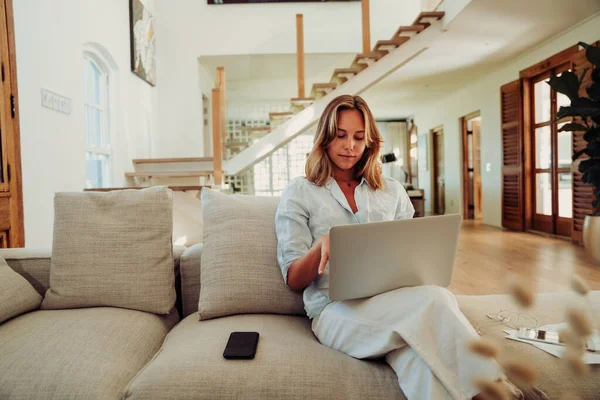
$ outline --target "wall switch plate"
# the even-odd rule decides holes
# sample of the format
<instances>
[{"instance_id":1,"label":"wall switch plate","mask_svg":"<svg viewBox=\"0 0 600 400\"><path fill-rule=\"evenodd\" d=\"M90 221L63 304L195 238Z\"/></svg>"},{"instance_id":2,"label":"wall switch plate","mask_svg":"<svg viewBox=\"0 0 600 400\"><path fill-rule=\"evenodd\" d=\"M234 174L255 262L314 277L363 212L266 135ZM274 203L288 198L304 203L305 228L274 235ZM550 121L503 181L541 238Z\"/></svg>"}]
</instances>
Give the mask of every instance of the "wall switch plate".
<instances>
[{"instance_id":1,"label":"wall switch plate","mask_svg":"<svg viewBox=\"0 0 600 400\"><path fill-rule=\"evenodd\" d=\"M486 172L490 172L491 170L491 163L487 162L489 163L486 163L485 170L486 168Z\"/></svg>"},{"instance_id":2,"label":"wall switch plate","mask_svg":"<svg viewBox=\"0 0 600 400\"><path fill-rule=\"evenodd\" d=\"M66 114L71 114L71 99L60 95L46 89L42 89L41 92L42 106Z\"/></svg>"}]
</instances>

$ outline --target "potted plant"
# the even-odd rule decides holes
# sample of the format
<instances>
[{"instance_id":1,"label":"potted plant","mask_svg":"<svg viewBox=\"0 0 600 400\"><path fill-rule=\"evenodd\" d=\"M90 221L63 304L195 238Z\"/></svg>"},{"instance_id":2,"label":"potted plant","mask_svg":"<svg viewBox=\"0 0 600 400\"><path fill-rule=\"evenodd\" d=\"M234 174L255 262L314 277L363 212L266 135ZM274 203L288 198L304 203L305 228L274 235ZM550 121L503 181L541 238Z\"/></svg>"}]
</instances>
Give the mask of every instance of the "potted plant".
<instances>
[{"instance_id":1,"label":"potted plant","mask_svg":"<svg viewBox=\"0 0 600 400\"><path fill-rule=\"evenodd\" d=\"M559 131L585 132L584 139L587 143L586 147L573 155L573 162L584 156L588 157L579 162L578 169L582 174L582 181L592 186L593 190L593 198L592 202L593 214L586 216L584 223L584 245L589 254L600 263L600 47L594 47L580 41L579 45L586 49L586 57L594 67L591 73L592 84L586 88L587 97L580 97L579 94L581 85L588 70L584 70L580 77L570 71L564 72L558 77L552 77L548 83L555 91L565 94L571 101L570 106L560 108L557 114L557 120L567 117L574 117L574 121L563 126Z\"/></svg>"}]
</instances>

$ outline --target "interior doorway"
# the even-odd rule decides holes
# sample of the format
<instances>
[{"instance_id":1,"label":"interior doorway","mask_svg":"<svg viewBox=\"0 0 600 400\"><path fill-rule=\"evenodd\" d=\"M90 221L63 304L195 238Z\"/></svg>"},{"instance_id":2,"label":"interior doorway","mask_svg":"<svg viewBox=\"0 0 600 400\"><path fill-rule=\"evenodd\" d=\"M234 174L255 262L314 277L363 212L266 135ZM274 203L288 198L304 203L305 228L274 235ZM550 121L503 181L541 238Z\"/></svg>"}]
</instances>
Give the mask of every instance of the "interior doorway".
<instances>
[{"instance_id":1,"label":"interior doorway","mask_svg":"<svg viewBox=\"0 0 600 400\"><path fill-rule=\"evenodd\" d=\"M431 130L433 157L433 176L432 174L433 182L432 186L433 188L433 215L443 215L445 212L445 183L444 160L444 145L443 126L439 126Z\"/></svg>"},{"instance_id":2,"label":"interior doorway","mask_svg":"<svg viewBox=\"0 0 600 400\"><path fill-rule=\"evenodd\" d=\"M481 220L483 217L482 192L481 145L481 119L480 112L477 111L461 118L462 135L463 161L463 219Z\"/></svg>"}]
</instances>

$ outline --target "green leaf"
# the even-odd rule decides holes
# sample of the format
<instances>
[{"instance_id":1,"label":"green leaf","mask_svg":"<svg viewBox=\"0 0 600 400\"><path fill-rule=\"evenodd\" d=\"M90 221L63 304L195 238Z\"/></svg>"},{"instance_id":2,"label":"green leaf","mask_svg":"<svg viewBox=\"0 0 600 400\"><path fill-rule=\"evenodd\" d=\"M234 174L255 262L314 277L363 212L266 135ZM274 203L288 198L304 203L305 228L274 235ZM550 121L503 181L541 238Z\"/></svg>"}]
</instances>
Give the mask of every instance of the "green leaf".
<instances>
[{"instance_id":1,"label":"green leaf","mask_svg":"<svg viewBox=\"0 0 600 400\"><path fill-rule=\"evenodd\" d=\"M599 83L600 85L600 67L597 67L592 70L591 78L594 83Z\"/></svg>"},{"instance_id":2,"label":"green leaf","mask_svg":"<svg viewBox=\"0 0 600 400\"><path fill-rule=\"evenodd\" d=\"M587 132L584 134L583 139L587 142L589 142L600 139L600 127L596 127L596 128L591 129Z\"/></svg>"},{"instance_id":3,"label":"green leaf","mask_svg":"<svg viewBox=\"0 0 600 400\"><path fill-rule=\"evenodd\" d=\"M590 62L596 66L600 66L600 47L592 46L588 46L586 50L586 57Z\"/></svg>"},{"instance_id":4,"label":"green leaf","mask_svg":"<svg viewBox=\"0 0 600 400\"><path fill-rule=\"evenodd\" d=\"M583 149L579 151L575 153L574 153L573 157L573 161L577 160L580 157L585 153L587 149Z\"/></svg>"},{"instance_id":5,"label":"green leaf","mask_svg":"<svg viewBox=\"0 0 600 400\"><path fill-rule=\"evenodd\" d=\"M596 83L594 83L585 89L590 99L594 100L595 101L600 101L600 84Z\"/></svg>"},{"instance_id":6,"label":"green leaf","mask_svg":"<svg viewBox=\"0 0 600 400\"><path fill-rule=\"evenodd\" d=\"M582 124L576 123L568 123L564 125L558 130L558 132L571 131L569 132L578 131L587 131L588 127Z\"/></svg>"},{"instance_id":7,"label":"green leaf","mask_svg":"<svg viewBox=\"0 0 600 400\"><path fill-rule=\"evenodd\" d=\"M565 71L559 76L552 76L547 83L556 91L564 94L568 96L572 101L579 97L579 87L580 83L576 74L570 71Z\"/></svg>"},{"instance_id":8,"label":"green leaf","mask_svg":"<svg viewBox=\"0 0 600 400\"><path fill-rule=\"evenodd\" d=\"M571 107L561 107L557 115L557 120L569 116L580 116L584 118L591 117L595 117L600 116L600 103L595 102L588 98L579 97L571 101Z\"/></svg>"},{"instance_id":9,"label":"green leaf","mask_svg":"<svg viewBox=\"0 0 600 400\"><path fill-rule=\"evenodd\" d=\"M586 154L587 154L591 157L599 157L600 159L600 142L593 140L595 141L590 141L587 143L586 150ZM600 166L600 160L595 160L593 159L589 161L596 161Z\"/></svg>"},{"instance_id":10,"label":"green leaf","mask_svg":"<svg viewBox=\"0 0 600 400\"><path fill-rule=\"evenodd\" d=\"M590 68L584 68L582 73L579 78L579 87L582 84L589 69Z\"/></svg>"}]
</instances>

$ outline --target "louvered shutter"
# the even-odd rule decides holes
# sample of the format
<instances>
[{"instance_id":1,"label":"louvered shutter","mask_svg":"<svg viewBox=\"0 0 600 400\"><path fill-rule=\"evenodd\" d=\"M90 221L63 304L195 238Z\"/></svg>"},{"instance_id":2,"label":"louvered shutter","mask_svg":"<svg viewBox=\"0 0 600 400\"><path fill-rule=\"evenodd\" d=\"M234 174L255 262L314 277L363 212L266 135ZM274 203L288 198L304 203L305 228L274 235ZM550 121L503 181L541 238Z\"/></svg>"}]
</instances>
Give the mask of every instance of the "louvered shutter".
<instances>
[{"instance_id":1,"label":"louvered shutter","mask_svg":"<svg viewBox=\"0 0 600 400\"><path fill-rule=\"evenodd\" d=\"M523 159L522 106L522 86L521 81L517 80L501 87L501 107L502 141L503 146L502 159L502 226L509 229L523 231L525 226L524 221Z\"/></svg>"},{"instance_id":2,"label":"louvered shutter","mask_svg":"<svg viewBox=\"0 0 600 400\"><path fill-rule=\"evenodd\" d=\"M582 182L582 174L578 172L577 167L578 163L575 163L572 176L573 184L573 221L572 240L579 242L583 242L583 225L585 216L593 213L592 203L593 199L593 187ZM584 69L588 69L586 76L582 84L579 95L583 97L587 97L585 88L591 84L591 71L593 67L589 61L585 58L585 50L581 50L572 59L573 72L579 77ZM572 132L573 148L573 153L586 148L586 143L583 138L584 132ZM579 159L581 160L585 159L586 155Z\"/></svg>"}]
</instances>

